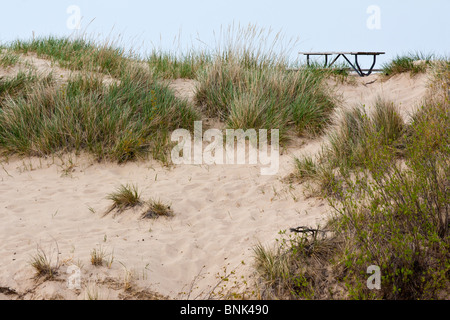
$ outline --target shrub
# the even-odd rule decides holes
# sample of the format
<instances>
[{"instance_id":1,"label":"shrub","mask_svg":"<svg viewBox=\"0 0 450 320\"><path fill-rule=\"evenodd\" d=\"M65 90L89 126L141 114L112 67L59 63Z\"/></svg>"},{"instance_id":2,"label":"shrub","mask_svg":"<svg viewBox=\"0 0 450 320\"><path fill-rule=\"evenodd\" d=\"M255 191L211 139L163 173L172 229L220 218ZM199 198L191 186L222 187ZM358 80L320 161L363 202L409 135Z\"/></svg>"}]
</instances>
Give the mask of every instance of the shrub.
<instances>
[{"instance_id":1,"label":"shrub","mask_svg":"<svg viewBox=\"0 0 450 320\"><path fill-rule=\"evenodd\" d=\"M354 248L346 253L346 264L350 269L347 279L350 288L360 288L351 294L359 298L368 294L368 289L360 285L367 276L364 269L369 264L375 264L381 268L382 278L382 289L377 296L384 299L428 299L438 297L440 291L448 285L450 250L449 217L450 208L449 183L450 164L448 160L450 141L449 131L450 121L447 102L446 107L429 105L428 109L413 122L407 144L404 165L395 160L395 154L388 148L379 146L379 136L375 135L369 138L368 154L365 158L365 167L369 170L360 170L355 173L357 179L345 178L345 190L334 204L340 218L340 232L351 241Z\"/></svg>"},{"instance_id":2,"label":"shrub","mask_svg":"<svg viewBox=\"0 0 450 320\"><path fill-rule=\"evenodd\" d=\"M321 183L335 214L327 225L328 233L332 235L333 251L315 270L321 270L321 281L315 281L309 270L311 262L304 258L305 248L294 242L289 242L270 259L274 261L297 250L303 255L289 258L289 280L295 279L293 270L302 270L298 287L278 275L275 281L282 284L278 291L284 294L274 297L285 297L287 291L289 297L371 299L430 299L445 298L448 293L450 273L450 160L450 102L445 84L448 79L439 77L436 89L414 116L410 124L404 124L391 104L378 102L371 117L357 109L350 110L342 119L344 124L338 129L334 146L324 148L317 158L306 157L297 160L297 175L304 179L310 178ZM379 266L381 273L381 290L369 290L367 268L372 265ZM330 291L322 290L325 282ZM324 189L324 181L330 182ZM269 273L262 272L263 277Z\"/></svg>"}]
</instances>

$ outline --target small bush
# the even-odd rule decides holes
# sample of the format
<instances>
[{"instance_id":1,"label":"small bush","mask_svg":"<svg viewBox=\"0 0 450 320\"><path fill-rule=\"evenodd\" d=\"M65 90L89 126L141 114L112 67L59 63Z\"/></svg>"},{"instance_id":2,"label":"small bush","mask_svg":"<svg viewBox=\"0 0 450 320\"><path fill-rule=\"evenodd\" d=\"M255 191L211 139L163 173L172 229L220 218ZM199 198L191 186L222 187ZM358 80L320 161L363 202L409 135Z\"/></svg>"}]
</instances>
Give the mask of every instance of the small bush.
<instances>
[{"instance_id":1,"label":"small bush","mask_svg":"<svg viewBox=\"0 0 450 320\"><path fill-rule=\"evenodd\" d=\"M394 160L396 156L389 148L379 147L378 136L373 136L368 142L369 147L365 160L365 165L368 170L359 170L355 173L356 179L345 178L345 191L334 204L341 221L340 230L344 236L352 240L353 248L346 253L346 265L351 267L347 279L349 287L358 288L352 294L356 299L368 295L368 290L360 286L363 281L364 266L374 264L379 266L383 275L382 282L382 290L376 296L385 299L427 299L436 298L441 290L448 286L450 250L449 217L450 208L449 185L450 168L448 160L450 141L448 130L450 124L448 112L441 107L428 105L427 117L418 116L412 125L406 148L404 168Z\"/></svg>"}]
</instances>

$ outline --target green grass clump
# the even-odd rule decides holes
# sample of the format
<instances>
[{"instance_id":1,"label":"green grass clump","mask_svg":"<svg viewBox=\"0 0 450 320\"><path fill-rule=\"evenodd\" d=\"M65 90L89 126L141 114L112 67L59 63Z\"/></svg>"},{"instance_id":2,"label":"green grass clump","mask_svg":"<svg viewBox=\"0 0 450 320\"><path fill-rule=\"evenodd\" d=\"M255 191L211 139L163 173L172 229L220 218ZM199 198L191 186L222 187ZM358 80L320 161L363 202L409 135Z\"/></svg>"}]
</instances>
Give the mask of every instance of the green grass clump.
<instances>
[{"instance_id":1,"label":"green grass clump","mask_svg":"<svg viewBox=\"0 0 450 320\"><path fill-rule=\"evenodd\" d=\"M198 72L206 67L206 65L210 63L211 57L204 53L192 53L180 56L175 54L153 51L147 59L147 62L152 72L153 72L158 76L164 79L176 79L180 78L191 79L196 79Z\"/></svg>"},{"instance_id":2,"label":"green grass clump","mask_svg":"<svg viewBox=\"0 0 450 320\"><path fill-rule=\"evenodd\" d=\"M296 72L288 72L281 66L270 66L256 67L247 60L236 60L219 58L199 76L199 85L196 97L197 104L202 105L204 113L211 117L218 117L227 124L228 128L239 129L280 129L280 139L286 138L286 132L290 129L294 129L300 134L315 135L323 131L330 121L330 115L335 105L335 100L330 92L322 82L324 78L308 70L303 70Z\"/></svg>"},{"instance_id":3,"label":"green grass clump","mask_svg":"<svg viewBox=\"0 0 450 320\"><path fill-rule=\"evenodd\" d=\"M119 212L121 212L125 210L142 204L140 197L140 195L138 191L137 186L133 185L121 185L116 191L108 195L107 199L111 200L113 202L108 211L109 212L116 210Z\"/></svg>"},{"instance_id":4,"label":"green grass clump","mask_svg":"<svg viewBox=\"0 0 450 320\"><path fill-rule=\"evenodd\" d=\"M142 218L147 219L156 219L163 216L170 217L172 217L174 214L170 204L167 204L160 200L155 199L151 199L146 203L146 207L144 213L142 214Z\"/></svg>"},{"instance_id":5,"label":"green grass clump","mask_svg":"<svg viewBox=\"0 0 450 320\"><path fill-rule=\"evenodd\" d=\"M52 263L52 257L46 254L42 249L38 248L37 253L31 258L30 265L34 268L36 277L44 277L46 280L53 279L58 273L60 266L58 256L56 263Z\"/></svg>"},{"instance_id":6,"label":"green grass clump","mask_svg":"<svg viewBox=\"0 0 450 320\"><path fill-rule=\"evenodd\" d=\"M123 50L112 43L110 44L98 45L94 42L87 39L79 38L60 37L48 36L50 37L38 38L27 41L17 40L10 45L10 49L16 52L24 53L33 52L39 56L50 57L59 63L61 67L67 68L73 70L93 71L102 73L109 74L115 77L119 77L125 74L129 65L128 57Z\"/></svg>"},{"instance_id":7,"label":"green grass clump","mask_svg":"<svg viewBox=\"0 0 450 320\"><path fill-rule=\"evenodd\" d=\"M383 64L382 69L384 74L389 76L402 73L409 72L414 75L426 72L430 65L432 61L436 59L433 54L413 53L403 55L397 55L393 60L388 63Z\"/></svg>"},{"instance_id":8,"label":"green grass clump","mask_svg":"<svg viewBox=\"0 0 450 320\"><path fill-rule=\"evenodd\" d=\"M22 71L16 75L12 77L4 77L0 78L0 101L7 97L13 98L16 97L22 93L24 93L27 88L30 88L30 86L38 82L38 77L34 74L30 72L26 73ZM40 79L43 81L51 81L50 76L46 79Z\"/></svg>"},{"instance_id":9,"label":"green grass clump","mask_svg":"<svg viewBox=\"0 0 450 320\"><path fill-rule=\"evenodd\" d=\"M66 85L58 86L51 82L40 82L32 86L21 96L3 100L0 112L0 146L3 152L39 156L48 155L56 152L85 151L94 155L99 160L105 159L116 161L120 163L145 157L150 154L159 159L167 161L170 147L169 133L178 128L191 128L198 115L186 101L178 100L167 86L161 84L143 71L137 71L120 79L120 83L114 83L108 86L102 84L102 79L89 75L70 79ZM17 86L8 84L8 91ZM26 80L20 78L19 85Z\"/></svg>"},{"instance_id":10,"label":"green grass clump","mask_svg":"<svg viewBox=\"0 0 450 320\"><path fill-rule=\"evenodd\" d=\"M309 156L304 156L300 158L294 158L296 171L295 169L295 174L299 179L312 178L318 173L317 171L318 169L313 157Z\"/></svg>"},{"instance_id":11,"label":"green grass clump","mask_svg":"<svg viewBox=\"0 0 450 320\"><path fill-rule=\"evenodd\" d=\"M292 66L288 58L292 41L286 44L281 34L272 35L271 32L251 25L246 28L233 25L223 33L218 41L218 46L210 63L196 73L199 83L196 93L195 100L206 116L217 118L224 122L229 129L279 129L281 141L286 138L288 131L295 131L299 134L314 136L322 132L325 127L329 124L331 111L335 108L336 99L324 81L326 73L311 69L303 68L296 71L289 70Z\"/></svg>"},{"instance_id":12,"label":"green grass clump","mask_svg":"<svg viewBox=\"0 0 450 320\"><path fill-rule=\"evenodd\" d=\"M367 154L373 146L369 144L370 140L375 136L377 137L377 148L387 148L396 154L400 154L403 152L402 139L406 126L399 113L398 109L394 104L384 100L378 99L370 116L366 112L363 106L357 106L343 112L342 117L335 129L328 134L328 143L324 145L315 160L310 156L305 156L295 159L296 168L293 176L301 180L312 180L317 183L319 188L318 193L322 191L329 194L336 180L335 170L339 169L340 171L347 172L359 167L366 167Z\"/></svg>"},{"instance_id":13,"label":"green grass clump","mask_svg":"<svg viewBox=\"0 0 450 320\"><path fill-rule=\"evenodd\" d=\"M377 134L380 147L396 148L405 126L398 109L393 103L379 99L375 103L373 112L370 116L365 112L364 107L358 106L343 112L342 118L337 128L329 134L329 144L325 147L321 157L328 159L327 161L334 167L344 167L352 169L358 166L364 166L364 162L369 148L368 139Z\"/></svg>"}]
</instances>

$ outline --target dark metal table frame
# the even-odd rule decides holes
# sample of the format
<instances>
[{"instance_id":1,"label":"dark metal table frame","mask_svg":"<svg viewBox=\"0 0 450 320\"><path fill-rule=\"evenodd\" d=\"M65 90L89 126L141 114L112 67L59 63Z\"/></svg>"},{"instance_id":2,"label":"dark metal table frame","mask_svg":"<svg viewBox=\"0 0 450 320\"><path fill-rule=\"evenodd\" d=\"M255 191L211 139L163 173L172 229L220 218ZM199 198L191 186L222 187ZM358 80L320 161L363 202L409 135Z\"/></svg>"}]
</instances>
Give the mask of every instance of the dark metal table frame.
<instances>
[{"instance_id":1,"label":"dark metal table frame","mask_svg":"<svg viewBox=\"0 0 450 320\"><path fill-rule=\"evenodd\" d=\"M299 53L307 56L307 65L310 66L310 55L316 55L325 56L325 61L324 68L331 67L335 63L337 59L341 56L345 59L357 74L362 77L367 76L371 74L376 63L376 58L378 55L385 54L385 52L301 52ZM358 56L369 56L370 54L373 58L373 63L369 69L361 69L358 60ZM346 55L353 55L355 60L354 64L348 59ZM329 65L328 63L328 57L333 55L337 55L336 56ZM364 70L368 70L365 74Z\"/></svg>"}]
</instances>

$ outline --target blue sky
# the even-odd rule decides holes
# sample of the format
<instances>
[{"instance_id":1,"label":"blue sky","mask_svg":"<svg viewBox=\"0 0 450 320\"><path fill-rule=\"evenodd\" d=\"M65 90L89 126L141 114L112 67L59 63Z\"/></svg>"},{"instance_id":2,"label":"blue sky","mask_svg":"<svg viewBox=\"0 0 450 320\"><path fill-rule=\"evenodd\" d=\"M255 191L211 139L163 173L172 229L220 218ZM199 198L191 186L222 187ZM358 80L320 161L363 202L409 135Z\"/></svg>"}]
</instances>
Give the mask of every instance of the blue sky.
<instances>
[{"instance_id":1,"label":"blue sky","mask_svg":"<svg viewBox=\"0 0 450 320\"><path fill-rule=\"evenodd\" d=\"M432 52L443 55L450 53L450 0L343 0L339 1L329 0L313 1L273 0L192 0L188 1L176 0L156 1L124 0L93 0L89 1L65 0L16 0L2 2L0 16L0 42L5 43L17 39L30 39L34 30L36 36L55 35L71 35L75 31L68 28L67 23L72 14L66 12L69 6L75 5L79 8L82 16L81 29L94 38L103 39L108 37L117 38L120 34L124 48L133 46L139 52L150 51L154 46L169 50L183 48L206 45L213 47L217 36L213 35L233 23L244 25L251 23L267 29L272 28L274 33L281 31L286 39L299 38L293 51L385 51L386 55L381 58L381 62L400 54L412 51ZM377 28L369 28L367 23L369 19L377 18ZM366 11L371 5L379 9L379 16L374 18L373 12Z\"/></svg>"}]
</instances>

